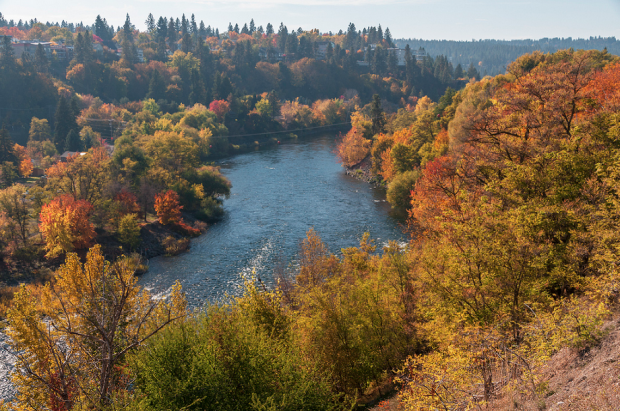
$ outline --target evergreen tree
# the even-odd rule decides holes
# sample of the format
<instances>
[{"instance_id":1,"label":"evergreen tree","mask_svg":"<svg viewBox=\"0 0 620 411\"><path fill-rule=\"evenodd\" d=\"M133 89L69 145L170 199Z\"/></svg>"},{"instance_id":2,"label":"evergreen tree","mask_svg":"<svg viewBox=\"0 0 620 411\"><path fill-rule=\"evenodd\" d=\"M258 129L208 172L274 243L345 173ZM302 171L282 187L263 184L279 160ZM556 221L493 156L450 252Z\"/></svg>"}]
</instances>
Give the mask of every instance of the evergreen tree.
<instances>
[{"instance_id":1,"label":"evergreen tree","mask_svg":"<svg viewBox=\"0 0 620 411\"><path fill-rule=\"evenodd\" d=\"M149 14L145 22L149 34L154 34L156 29L156 25L154 17L150 12Z\"/></svg>"},{"instance_id":2,"label":"evergreen tree","mask_svg":"<svg viewBox=\"0 0 620 411\"><path fill-rule=\"evenodd\" d=\"M272 24L270 23L268 23L266 27L266 35L270 35L274 34L274 30Z\"/></svg>"},{"instance_id":3,"label":"evergreen tree","mask_svg":"<svg viewBox=\"0 0 620 411\"><path fill-rule=\"evenodd\" d=\"M243 34L248 34L249 36L250 32L249 29L247 25L248 24L244 24L244 25L241 30L242 35Z\"/></svg>"},{"instance_id":4,"label":"evergreen tree","mask_svg":"<svg viewBox=\"0 0 620 411\"><path fill-rule=\"evenodd\" d=\"M150 81L149 86L149 90L145 98L153 99L158 102L161 99L165 99L166 85L163 77L158 70L153 70Z\"/></svg>"},{"instance_id":5,"label":"evergreen tree","mask_svg":"<svg viewBox=\"0 0 620 411\"><path fill-rule=\"evenodd\" d=\"M10 70L14 68L16 63L15 60L14 52L10 36L3 36L2 38L0 50L0 66L5 70Z\"/></svg>"},{"instance_id":6,"label":"evergreen tree","mask_svg":"<svg viewBox=\"0 0 620 411\"><path fill-rule=\"evenodd\" d=\"M58 151L62 152L65 146L67 136L71 130L77 131L78 128L73 111L66 99L61 96L58 103L55 115L55 122L54 143Z\"/></svg>"},{"instance_id":7,"label":"evergreen tree","mask_svg":"<svg viewBox=\"0 0 620 411\"><path fill-rule=\"evenodd\" d=\"M233 32L234 30L234 29L231 22L229 22L228 28L228 32Z\"/></svg>"},{"instance_id":8,"label":"evergreen tree","mask_svg":"<svg viewBox=\"0 0 620 411\"><path fill-rule=\"evenodd\" d=\"M67 151L78 152L82 151L82 141L78 133L72 128L67 135L65 141L65 145L64 150Z\"/></svg>"},{"instance_id":9,"label":"evergreen tree","mask_svg":"<svg viewBox=\"0 0 620 411\"><path fill-rule=\"evenodd\" d=\"M170 48L173 52L177 50L177 34L178 32L175 26L174 20L175 19L171 18L169 24L167 33L168 37L168 44Z\"/></svg>"},{"instance_id":10,"label":"evergreen tree","mask_svg":"<svg viewBox=\"0 0 620 411\"><path fill-rule=\"evenodd\" d=\"M282 23L281 24L278 33L277 44L278 48L281 52L285 52L285 50L288 34L288 30L286 26Z\"/></svg>"},{"instance_id":11,"label":"evergreen tree","mask_svg":"<svg viewBox=\"0 0 620 411\"><path fill-rule=\"evenodd\" d=\"M239 33L240 31L238 24L236 23L233 30L234 32Z\"/></svg>"},{"instance_id":12,"label":"evergreen tree","mask_svg":"<svg viewBox=\"0 0 620 411\"><path fill-rule=\"evenodd\" d=\"M383 110L382 110L380 97L378 94L374 94L373 97L370 114L372 123L371 130L374 135L385 132L386 119Z\"/></svg>"},{"instance_id":13,"label":"evergreen tree","mask_svg":"<svg viewBox=\"0 0 620 411\"><path fill-rule=\"evenodd\" d=\"M388 46L389 47L393 47L393 42L391 34L389 28L386 28L384 35L384 38Z\"/></svg>"},{"instance_id":14,"label":"evergreen tree","mask_svg":"<svg viewBox=\"0 0 620 411\"><path fill-rule=\"evenodd\" d=\"M461 65L459 62L456 67L454 73L454 79L458 79L463 77L464 75L464 73Z\"/></svg>"},{"instance_id":15,"label":"evergreen tree","mask_svg":"<svg viewBox=\"0 0 620 411\"><path fill-rule=\"evenodd\" d=\"M479 74L475 67L474 66L471 62L467 71L467 77L470 78L474 78L477 80L481 79L480 78Z\"/></svg>"},{"instance_id":16,"label":"evergreen tree","mask_svg":"<svg viewBox=\"0 0 620 411\"><path fill-rule=\"evenodd\" d=\"M126 16L126 20L123 27L122 58L128 62L134 64L137 60L137 52L135 48L133 33L134 26L131 23L128 13Z\"/></svg>"},{"instance_id":17,"label":"evergreen tree","mask_svg":"<svg viewBox=\"0 0 620 411\"><path fill-rule=\"evenodd\" d=\"M198 27L195 18L195 16L192 12L190 24L190 29L192 36L192 37L196 38L198 35Z\"/></svg>"},{"instance_id":18,"label":"evergreen tree","mask_svg":"<svg viewBox=\"0 0 620 411\"><path fill-rule=\"evenodd\" d=\"M35 67L38 72L42 73L46 73L49 67L49 62L47 56L41 43L39 43L35 52L34 61Z\"/></svg>"},{"instance_id":19,"label":"evergreen tree","mask_svg":"<svg viewBox=\"0 0 620 411\"><path fill-rule=\"evenodd\" d=\"M14 165L17 161L14 151L14 143L11 138L8 131L4 125L0 131L0 163L8 162L12 162Z\"/></svg>"},{"instance_id":20,"label":"evergreen tree","mask_svg":"<svg viewBox=\"0 0 620 411\"><path fill-rule=\"evenodd\" d=\"M181 50L186 53L191 52L193 47L192 46L192 41L191 37L189 33L185 33L182 38L181 46Z\"/></svg>"},{"instance_id":21,"label":"evergreen tree","mask_svg":"<svg viewBox=\"0 0 620 411\"><path fill-rule=\"evenodd\" d=\"M250 34L252 34L256 31L254 19L252 18L250 22L249 27Z\"/></svg>"},{"instance_id":22,"label":"evergreen tree","mask_svg":"<svg viewBox=\"0 0 620 411\"><path fill-rule=\"evenodd\" d=\"M198 69L194 68L191 73L191 91L189 96L190 102L193 105L197 103L206 104L206 90Z\"/></svg>"},{"instance_id":23,"label":"evergreen tree","mask_svg":"<svg viewBox=\"0 0 620 411\"><path fill-rule=\"evenodd\" d=\"M184 34L188 34L188 22L184 14L182 14L181 25L181 35L182 37L186 35Z\"/></svg>"}]
</instances>

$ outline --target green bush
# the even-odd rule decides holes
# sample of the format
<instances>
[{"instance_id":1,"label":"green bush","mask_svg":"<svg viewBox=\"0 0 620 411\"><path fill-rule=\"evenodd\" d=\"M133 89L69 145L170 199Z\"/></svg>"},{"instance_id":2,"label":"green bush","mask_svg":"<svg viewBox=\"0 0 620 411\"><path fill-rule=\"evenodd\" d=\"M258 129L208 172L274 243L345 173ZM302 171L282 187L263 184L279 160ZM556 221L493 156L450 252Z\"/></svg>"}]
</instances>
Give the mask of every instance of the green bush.
<instances>
[{"instance_id":1,"label":"green bush","mask_svg":"<svg viewBox=\"0 0 620 411\"><path fill-rule=\"evenodd\" d=\"M210 307L205 314L168 328L150 341L148 345L129 359L130 368L135 377L136 397L135 409L231 410L333 410L337 404L325 376L319 373L303 359L298 350L292 342L268 334L264 327L256 323L248 313L237 305L218 307Z\"/></svg>"},{"instance_id":2,"label":"green bush","mask_svg":"<svg viewBox=\"0 0 620 411\"><path fill-rule=\"evenodd\" d=\"M393 181L389 183L387 193L387 199L395 210L403 211L409 208L411 199L411 191L414 188L415 184L419 177L419 170L410 170L396 176Z\"/></svg>"},{"instance_id":3,"label":"green bush","mask_svg":"<svg viewBox=\"0 0 620 411\"><path fill-rule=\"evenodd\" d=\"M205 197L201 202L201 208L195 213L195 217L203 221L209 222L218 220L224 216L224 210L221 202L216 199L212 197Z\"/></svg>"},{"instance_id":4,"label":"green bush","mask_svg":"<svg viewBox=\"0 0 620 411\"><path fill-rule=\"evenodd\" d=\"M125 245L133 249L138 246L141 241L140 234L140 228L136 214L127 214L120 218L117 234L119 241Z\"/></svg>"}]
</instances>

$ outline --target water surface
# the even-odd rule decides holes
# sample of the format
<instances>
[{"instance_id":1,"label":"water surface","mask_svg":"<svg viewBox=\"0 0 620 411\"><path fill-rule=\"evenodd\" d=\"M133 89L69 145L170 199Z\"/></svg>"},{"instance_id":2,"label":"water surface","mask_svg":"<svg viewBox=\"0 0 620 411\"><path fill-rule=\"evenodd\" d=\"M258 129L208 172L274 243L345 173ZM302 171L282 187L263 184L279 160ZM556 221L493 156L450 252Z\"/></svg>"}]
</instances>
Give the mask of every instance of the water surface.
<instances>
[{"instance_id":1,"label":"water surface","mask_svg":"<svg viewBox=\"0 0 620 411\"><path fill-rule=\"evenodd\" d=\"M339 253L341 248L356 246L364 232L369 232L379 246L390 240L405 241L407 236L402 233L399 221L390 215L384 192L346 175L334 156L335 138L331 135L243 154L220 161L222 172L232 183L231 197L225 201L225 219L209 227L208 231L200 237L192 240L190 251L177 257L158 257L150 260L150 270L140 278L140 283L156 292L166 292L176 279L180 281L191 305L201 305L206 301L214 301L227 294L235 294L243 280L254 269L264 283L273 284L273 267L294 265L300 242L310 228L314 228L332 252Z\"/></svg>"}]
</instances>

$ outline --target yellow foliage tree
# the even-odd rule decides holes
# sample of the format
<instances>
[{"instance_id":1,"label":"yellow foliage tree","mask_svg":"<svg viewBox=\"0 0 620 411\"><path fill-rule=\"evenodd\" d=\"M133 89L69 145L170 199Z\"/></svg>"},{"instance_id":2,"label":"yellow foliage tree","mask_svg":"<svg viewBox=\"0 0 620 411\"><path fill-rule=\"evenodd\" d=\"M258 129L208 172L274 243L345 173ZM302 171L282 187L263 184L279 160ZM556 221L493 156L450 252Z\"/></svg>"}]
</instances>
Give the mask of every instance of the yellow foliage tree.
<instances>
[{"instance_id":1,"label":"yellow foliage tree","mask_svg":"<svg viewBox=\"0 0 620 411\"><path fill-rule=\"evenodd\" d=\"M96 246L87 253L86 263L81 264L77 254L69 254L64 265L59 268L53 281L45 286L37 299L25 285L16 293L13 306L7 315L10 344L17 354L16 370L11 376L17 391L17 404L8 405L10 409L54 409L58 410L81 409L100 409L110 403L115 395L122 395L128 389L130 382L122 367L123 359L128 352L138 347L168 324L183 317L186 312L186 304L178 283L173 288L168 301L153 299L149 293L137 285L137 279L134 275L134 263L128 259L122 259L113 264L105 261L100 246Z\"/></svg>"}]
</instances>

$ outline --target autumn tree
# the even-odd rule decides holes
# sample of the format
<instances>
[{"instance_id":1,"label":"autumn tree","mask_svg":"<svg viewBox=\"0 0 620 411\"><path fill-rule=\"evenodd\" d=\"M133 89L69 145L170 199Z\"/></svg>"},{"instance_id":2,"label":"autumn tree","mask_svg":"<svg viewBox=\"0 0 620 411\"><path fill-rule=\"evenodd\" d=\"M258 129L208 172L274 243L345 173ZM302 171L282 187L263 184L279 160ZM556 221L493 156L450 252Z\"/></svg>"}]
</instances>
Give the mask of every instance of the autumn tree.
<instances>
[{"instance_id":1,"label":"autumn tree","mask_svg":"<svg viewBox=\"0 0 620 411\"><path fill-rule=\"evenodd\" d=\"M30 211L29 207L30 203L27 193L28 188L21 184L17 184L0 191L0 212L4 212L6 217L10 219L15 223L19 237L23 245L27 244L29 233Z\"/></svg>"},{"instance_id":2,"label":"autumn tree","mask_svg":"<svg viewBox=\"0 0 620 411\"><path fill-rule=\"evenodd\" d=\"M110 162L107 152L104 148L99 147L84 155L76 155L68 159L68 162L58 162L46 171L48 178L48 185L53 191L71 195L77 200L84 200L95 205L102 199L104 186L106 185L109 179L108 169Z\"/></svg>"},{"instance_id":3,"label":"autumn tree","mask_svg":"<svg viewBox=\"0 0 620 411\"><path fill-rule=\"evenodd\" d=\"M96 246L89 251L83 265L76 254L69 254L51 282L46 285L36 297L24 286L16 293L13 305L7 315L10 343L17 354L16 370L12 375L19 403L28 404L31 409L47 409L66 410L78 408L99 409L110 405L114 398L122 398L129 390L132 381L123 370L122 363L126 355L137 348L167 325L185 315L185 301L178 284L173 287L172 293L168 300L155 299L137 285L137 278L134 274L134 263L128 259L121 259L112 264L104 260L100 246Z\"/></svg>"},{"instance_id":4,"label":"autumn tree","mask_svg":"<svg viewBox=\"0 0 620 411\"><path fill-rule=\"evenodd\" d=\"M39 119L34 116L31 120L29 132L29 141L43 141L51 139L51 130L47 119Z\"/></svg>"},{"instance_id":5,"label":"autumn tree","mask_svg":"<svg viewBox=\"0 0 620 411\"><path fill-rule=\"evenodd\" d=\"M182 221L181 212L182 207L179 202L179 196L174 190L169 190L166 192L159 193L155 198L155 202L154 206L158 216L160 223L164 225L180 223Z\"/></svg>"},{"instance_id":6,"label":"autumn tree","mask_svg":"<svg viewBox=\"0 0 620 411\"><path fill-rule=\"evenodd\" d=\"M89 220L93 209L92 204L85 200L77 200L72 196L67 193L56 198L46 205L42 205L39 228L44 237L46 243L47 257L54 257L67 252L88 247L95 236L94 226Z\"/></svg>"},{"instance_id":7,"label":"autumn tree","mask_svg":"<svg viewBox=\"0 0 620 411\"><path fill-rule=\"evenodd\" d=\"M370 148L373 142L364 138L363 133L355 128L352 128L343 138L336 148L336 152L339 159L345 167L351 167L360 163L370 152Z\"/></svg>"}]
</instances>

